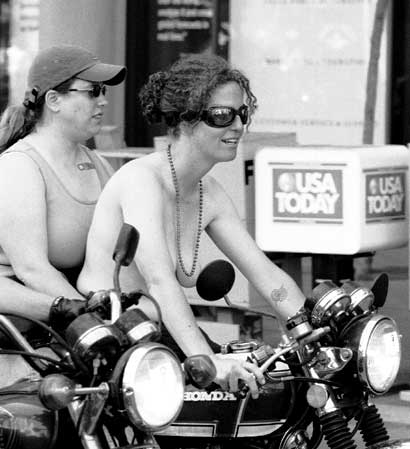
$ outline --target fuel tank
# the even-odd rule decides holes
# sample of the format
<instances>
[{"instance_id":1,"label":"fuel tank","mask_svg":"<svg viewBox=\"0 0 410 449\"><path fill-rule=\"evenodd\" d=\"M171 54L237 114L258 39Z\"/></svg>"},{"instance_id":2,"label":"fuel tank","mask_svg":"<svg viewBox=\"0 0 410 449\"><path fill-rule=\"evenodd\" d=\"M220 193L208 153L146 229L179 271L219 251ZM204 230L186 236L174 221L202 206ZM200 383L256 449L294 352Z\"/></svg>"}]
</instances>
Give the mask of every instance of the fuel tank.
<instances>
[{"instance_id":1,"label":"fuel tank","mask_svg":"<svg viewBox=\"0 0 410 449\"><path fill-rule=\"evenodd\" d=\"M37 394L39 381L29 379L19 381L7 387L0 390L0 449L50 449L54 447L57 439L58 417L57 412L48 410L41 404Z\"/></svg>"},{"instance_id":2,"label":"fuel tank","mask_svg":"<svg viewBox=\"0 0 410 449\"><path fill-rule=\"evenodd\" d=\"M222 391L209 391L199 390L189 385L186 388L183 407L179 416L170 426L158 434L170 436L216 438L214 437L251 437L267 435L280 429L285 423L295 403L295 393L290 383L277 382L265 384L260 390L259 398L255 400L251 398L249 394L243 399L236 397L233 393Z\"/></svg>"}]
</instances>

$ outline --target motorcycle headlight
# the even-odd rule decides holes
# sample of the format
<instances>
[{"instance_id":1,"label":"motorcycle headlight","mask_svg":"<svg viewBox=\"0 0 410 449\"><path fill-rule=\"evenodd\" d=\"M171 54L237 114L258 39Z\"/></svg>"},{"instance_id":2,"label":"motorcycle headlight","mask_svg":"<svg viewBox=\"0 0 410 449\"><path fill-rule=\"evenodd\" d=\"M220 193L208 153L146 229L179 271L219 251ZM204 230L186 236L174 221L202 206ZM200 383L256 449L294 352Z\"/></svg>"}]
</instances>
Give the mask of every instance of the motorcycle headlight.
<instances>
[{"instance_id":1,"label":"motorcycle headlight","mask_svg":"<svg viewBox=\"0 0 410 449\"><path fill-rule=\"evenodd\" d=\"M150 343L143 346L133 348L126 356L128 358L123 371L121 387L121 393L124 406L131 422L138 427L149 431L160 430L168 426L178 415L183 405L184 389L185 383L181 365L172 351L164 345L157 343Z\"/></svg>"},{"instance_id":2,"label":"motorcycle headlight","mask_svg":"<svg viewBox=\"0 0 410 449\"><path fill-rule=\"evenodd\" d=\"M401 347L399 331L396 324L391 318L380 315L373 315L365 319L356 322L348 332L344 339L345 343L350 346L354 343L357 356L357 369L360 380L366 385L373 394L382 394L389 390L393 384L399 369L401 358Z\"/></svg>"}]
</instances>

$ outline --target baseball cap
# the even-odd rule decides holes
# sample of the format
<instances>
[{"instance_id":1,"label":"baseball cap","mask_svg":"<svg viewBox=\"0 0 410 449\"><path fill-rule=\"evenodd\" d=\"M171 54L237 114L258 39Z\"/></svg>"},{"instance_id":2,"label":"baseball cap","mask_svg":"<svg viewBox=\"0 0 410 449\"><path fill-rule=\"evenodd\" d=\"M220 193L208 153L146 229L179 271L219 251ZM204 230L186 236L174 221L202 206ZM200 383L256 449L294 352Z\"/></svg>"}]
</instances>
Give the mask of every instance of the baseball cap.
<instances>
[{"instance_id":1,"label":"baseball cap","mask_svg":"<svg viewBox=\"0 0 410 449\"><path fill-rule=\"evenodd\" d=\"M35 89L37 98L51 89L59 85L73 77L92 82L102 82L108 85L116 85L122 82L126 75L126 68L123 66L103 63L91 52L81 47L72 45L60 45L50 47L40 51L35 57L29 70L28 79L28 93Z\"/></svg>"}]
</instances>

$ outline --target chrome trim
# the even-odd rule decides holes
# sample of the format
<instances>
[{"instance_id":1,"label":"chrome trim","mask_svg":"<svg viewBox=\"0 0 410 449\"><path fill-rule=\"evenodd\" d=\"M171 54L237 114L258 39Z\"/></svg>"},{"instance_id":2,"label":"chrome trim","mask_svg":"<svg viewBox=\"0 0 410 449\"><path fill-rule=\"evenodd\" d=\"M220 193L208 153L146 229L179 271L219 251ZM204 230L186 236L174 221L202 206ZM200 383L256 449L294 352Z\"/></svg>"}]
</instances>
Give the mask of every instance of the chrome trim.
<instances>
[{"instance_id":1,"label":"chrome trim","mask_svg":"<svg viewBox=\"0 0 410 449\"><path fill-rule=\"evenodd\" d=\"M91 435L84 433L79 433L80 438L84 449L100 449L104 447L101 442L99 437L95 435ZM79 417L80 417L82 409L84 405L84 400L74 399L67 407L71 418L75 426L77 425Z\"/></svg>"},{"instance_id":2,"label":"chrome trim","mask_svg":"<svg viewBox=\"0 0 410 449\"><path fill-rule=\"evenodd\" d=\"M92 327L79 336L73 347L74 352L79 352L80 357L84 357L87 351L91 348L93 344L107 337L113 337L117 343L118 339L114 333L111 328L104 324L100 324Z\"/></svg>"},{"instance_id":3,"label":"chrome trim","mask_svg":"<svg viewBox=\"0 0 410 449\"><path fill-rule=\"evenodd\" d=\"M217 424L213 422L193 423L181 423L173 423L165 429L155 432L155 434L171 436L184 437L214 437L216 433Z\"/></svg>"},{"instance_id":4,"label":"chrome trim","mask_svg":"<svg viewBox=\"0 0 410 449\"><path fill-rule=\"evenodd\" d=\"M303 429L296 429L290 428L285 434L280 442L279 449L303 449L309 446L308 443L308 439L307 432Z\"/></svg>"},{"instance_id":5,"label":"chrome trim","mask_svg":"<svg viewBox=\"0 0 410 449\"><path fill-rule=\"evenodd\" d=\"M124 367L122 378L122 388L121 388L124 405L128 416L132 423L138 427L145 430L156 431L166 428L179 414L182 408L184 400L184 388L185 384L184 375L179 361L171 350L167 347L159 343L148 343L143 346L136 347L131 353ZM159 350L168 355L176 364L179 368L179 379L181 386L181 394L178 406L173 416L165 423L158 426L154 426L145 421L138 409L138 403L136 403L134 393L135 371L146 355L155 350Z\"/></svg>"},{"instance_id":6,"label":"chrome trim","mask_svg":"<svg viewBox=\"0 0 410 449\"><path fill-rule=\"evenodd\" d=\"M102 383L99 391L91 393L87 399L84 403L81 422L80 425L80 433L90 435L94 435L102 412L103 411L110 392L109 387L107 383Z\"/></svg>"},{"instance_id":7,"label":"chrome trim","mask_svg":"<svg viewBox=\"0 0 410 449\"><path fill-rule=\"evenodd\" d=\"M113 323L120 317L122 310L120 295L114 290L110 290L109 295L110 300L111 304L111 323Z\"/></svg>"},{"instance_id":8,"label":"chrome trim","mask_svg":"<svg viewBox=\"0 0 410 449\"><path fill-rule=\"evenodd\" d=\"M233 353L237 353L250 352L257 349L258 348L258 344L257 342L253 340L245 342L240 342L239 340L235 340L228 343L228 344L230 348Z\"/></svg>"},{"instance_id":9,"label":"chrome trim","mask_svg":"<svg viewBox=\"0 0 410 449\"><path fill-rule=\"evenodd\" d=\"M319 298L313 308L311 315L312 324L317 325L321 325L326 315L331 307L344 297L348 298L350 303L350 298L342 288L334 288Z\"/></svg>"},{"instance_id":10,"label":"chrome trim","mask_svg":"<svg viewBox=\"0 0 410 449\"><path fill-rule=\"evenodd\" d=\"M353 353L352 349L348 348L332 347L319 347L318 362L314 366L315 370L321 375L327 374L339 371L344 368L347 364L353 357ZM322 359L319 354L323 354L324 356Z\"/></svg>"},{"instance_id":11,"label":"chrome trim","mask_svg":"<svg viewBox=\"0 0 410 449\"><path fill-rule=\"evenodd\" d=\"M264 436L269 434L277 430L282 427L286 420L281 420L280 422L258 423L254 423L238 424L234 437L240 438L245 437L253 437Z\"/></svg>"},{"instance_id":12,"label":"chrome trim","mask_svg":"<svg viewBox=\"0 0 410 449\"><path fill-rule=\"evenodd\" d=\"M168 427L161 431L155 432L155 434L170 436L185 437L209 437L207 438L215 437L217 428L216 424L211 422L191 423L187 422L179 423L173 423ZM279 422L247 423L237 424L235 433L232 437L236 438L241 438L263 436L267 435L277 430L282 427L286 420L280 420Z\"/></svg>"},{"instance_id":13,"label":"chrome trim","mask_svg":"<svg viewBox=\"0 0 410 449\"><path fill-rule=\"evenodd\" d=\"M135 326L127 332L127 337L131 343L136 343L148 336L154 334L158 334L158 328L155 323L150 321L142 322Z\"/></svg>"},{"instance_id":14,"label":"chrome trim","mask_svg":"<svg viewBox=\"0 0 410 449\"><path fill-rule=\"evenodd\" d=\"M369 311L374 302L374 295L371 290L363 287L359 287L354 290L350 293L351 301L351 309L354 310L360 307L360 310L363 312ZM366 303L366 299L368 300Z\"/></svg>"},{"instance_id":15,"label":"chrome trim","mask_svg":"<svg viewBox=\"0 0 410 449\"><path fill-rule=\"evenodd\" d=\"M394 328L397 334L400 353L401 355L401 347L400 336L396 322L392 318L379 314L375 314L365 323L360 336L359 344L357 350L357 369L359 378L369 389L373 393L377 395L385 393L392 385L381 391L376 390L370 383L367 369L367 350L370 338L375 329L381 322L386 321L390 322ZM397 375L397 372L392 382L392 384Z\"/></svg>"}]
</instances>

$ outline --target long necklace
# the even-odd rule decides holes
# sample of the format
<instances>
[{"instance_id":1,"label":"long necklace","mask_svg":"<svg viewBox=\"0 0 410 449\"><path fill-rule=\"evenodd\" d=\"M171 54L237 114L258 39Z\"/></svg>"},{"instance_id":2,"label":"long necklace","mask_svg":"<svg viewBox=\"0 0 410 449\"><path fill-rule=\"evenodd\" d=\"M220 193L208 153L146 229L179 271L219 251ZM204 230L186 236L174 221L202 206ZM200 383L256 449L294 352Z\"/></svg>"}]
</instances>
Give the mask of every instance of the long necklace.
<instances>
[{"instance_id":1,"label":"long necklace","mask_svg":"<svg viewBox=\"0 0 410 449\"><path fill-rule=\"evenodd\" d=\"M170 167L176 198L176 232L177 254L178 263L183 273L188 277L192 277L195 272L198 260L201 234L202 228L203 206L203 189L202 180L199 181L199 201L198 224L195 242L193 260L192 267L189 273L186 268L183 261L181 247L181 227L182 229L181 220L181 199L177 176L171 153L171 145L168 145L167 150L167 155Z\"/></svg>"}]
</instances>

